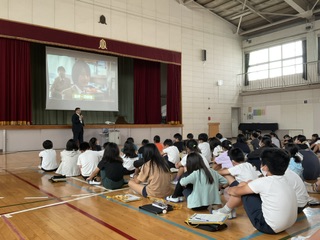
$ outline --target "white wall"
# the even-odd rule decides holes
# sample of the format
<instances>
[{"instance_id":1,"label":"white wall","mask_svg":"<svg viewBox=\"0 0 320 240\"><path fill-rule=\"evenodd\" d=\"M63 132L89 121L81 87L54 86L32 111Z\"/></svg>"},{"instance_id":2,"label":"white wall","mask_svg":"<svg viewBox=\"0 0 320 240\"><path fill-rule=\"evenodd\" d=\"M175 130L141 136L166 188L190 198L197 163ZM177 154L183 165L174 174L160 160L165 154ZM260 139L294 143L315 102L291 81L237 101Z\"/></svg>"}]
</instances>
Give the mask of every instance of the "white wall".
<instances>
[{"instance_id":1,"label":"white wall","mask_svg":"<svg viewBox=\"0 0 320 240\"><path fill-rule=\"evenodd\" d=\"M288 89L284 89L280 92L263 94L263 91L256 95L243 96L242 109L242 122L275 122L279 123L279 129L302 129L307 138L311 138L312 133L320 133L320 127L319 123L320 115L320 85L313 85L305 90L296 90L288 91ZM317 61L318 57L318 41L317 39L320 32L320 21L313 22L313 28L307 31L304 24L262 36L251 39L251 43L243 41L244 51L247 52L295 40L307 40L307 62ZM252 120L248 120L248 107L252 107L265 110L265 115L261 116L254 116Z\"/></svg>"},{"instance_id":2,"label":"white wall","mask_svg":"<svg viewBox=\"0 0 320 240\"><path fill-rule=\"evenodd\" d=\"M263 94L251 96L243 96L243 111L242 122L274 122L279 123L279 129L302 129L307 138L311 138L311 134L320 132L319 120L320 114L320 89L312 89L308 90L304 90L288 92L278 93ZM260 109L265 110L265 115L259 116L253 116L253 120L248 120L248 107L255 109Z\"/></svg>"},{"instance_id":3,"label":"white wall","mask_svg":"<svg viewBox=\"0 0 320 240\"><path fill-rule=\"evenodd\" d=\"M0 0L0 18L65 30L138 44L182 52L182 118L184 126L183 132L184 138L188 132L193 132L196 136L202 132L208 132L208 116L212 122L220 122L220 132L226 136L231 136L231 107L240 107L236 75L242 72L242 47L240 39L235 33L235 27L224 22L195 3L190 3L187 7L174 0L22 0ZM201 49L207 50L207 62L201 62ZM99 18L102 14L106 17L107 25L98 24ZM219 87L215 84L219 80L224 80L224 85Z\"/></svg>"}]
</instances>

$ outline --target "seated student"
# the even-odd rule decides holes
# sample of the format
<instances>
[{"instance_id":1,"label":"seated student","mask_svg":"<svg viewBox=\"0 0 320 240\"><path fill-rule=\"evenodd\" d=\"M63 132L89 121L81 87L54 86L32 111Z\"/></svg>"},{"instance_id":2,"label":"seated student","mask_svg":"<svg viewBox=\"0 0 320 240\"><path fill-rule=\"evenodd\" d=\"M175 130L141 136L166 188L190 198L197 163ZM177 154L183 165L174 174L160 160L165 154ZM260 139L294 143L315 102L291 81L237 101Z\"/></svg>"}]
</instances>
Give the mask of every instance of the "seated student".
<instances>
[{"instance_id":1,"label":"seated student","mask_svg":"<svg viewBox=\"0 0 320 240\"><path fill-rule=\"evenodd\" d=\"M210 148L210 144L208 142L208 135L206 133L202 133L198 135L198 148L199 148L201 152L205 157L209 164L210 162L211 164L212 154Z\"/></svg>"},{"instance_id":2,"label":"seated student","mask_svg":"<svg viewBox=\"0 0 320 240\"><path fill-rule=\"evenodd\" d=\"M220 141L221 143L226 140L228 140L224 137L223 136L221 133L217 133L216 136Z\"/></svg>"},{"instance_id":3,"label":"seated student","mask_svg":"<svg viewBox=\"0 0 320 240\"><path fill-rule=\"evenodd\" d=\"M91 150L96 151L101 151L102 149L100 145L99 144L99 140L98 142L97 138L93 137L89 140L89 143Z\"/></svg>"},{"instance_id":4,"label":"seated student","mask_svg":"<svg viewBox=\"0 0 320 240\"><path fill-rule=\"evenodd\" d=\"M80 154L77 144L73 139L70 139L66 144L66 149L60 152L61 160L61 162L56 172L58 174L69 177L74 176L79 176L80 174L80 170L77 164L78 158Z\"/></svg>"},{"instance_id":5,"label":"seated student","mask_svg":"<svg viewBox=\"0 0 320 240\"><path fill-rule=\"evenodd\" d=\"M275 132L271 132L270 134L272 143L277 147L280 148L282 148L281 142L276 133Z\"/></svg>"},{"instance_id":6,"label":"seated student","mask_svg":"<svg viewBox=\"0 0 320 240\"><path fill-rule=\"evenodd\" d=\"M46 172L56 171L58 167L58 165L56 157L56 151L53 149L53 145L52 141L48 140L45 140L42 145L43 145L44 150L39 153L40 161L39 169L40 168Z\"/></svg>"},{"instance_id":7,"label":"seated student","mask_svg":"<svg viewBox=\"0 0 320 240\"><path fill-rule=\"evenodd\" d=\"M214 137L210 138L209 141L210 149L212 153L212 160L217 157L222 153L223 153L223 149L222 149L220 140L218 138Z\"/></svg>"},{"instance_id":8,"label":"seated student","mask_svg":"<svg viewBox=\"0 0 320 240\"><path fill-rule=\"evenodd\" d=\"M230 158L228 154L228 152L232 147L232 145L230 141L228 140L226 140L221 143L221 144L223 151L220 155L213 160L213 169L218 170L222 168L229 168L233 166Z\"/></svg>"},{"instance_id":9,"label":"seated student","mask_svg":"<svg viewBox=\"0 0 320 240\"><path fill-rule=\"evenodd\" d=\"M96 168L101 158L100 159L100 155L98 151L92 151L88 142L84 142L80 144L80 149L81 153L78 158L77 165L79 166L81 174L85 181L88 177L89 177Z\"/></svg>"},{"instance_id":10,"label":"seated student","mask_svg":"<svg viewBox=\"0 0 320 240\"><path fill-rule=\"evenodd\" d=\"M247 182L252 180L257 179L260 174L252 164L245 162L245 157L243 151L239 148L233 148L229 150L229 154L230 158L232 161L233 167L231 167L227 169L222 169L217 172L227 179L229 185L231 185L234 181L241 182ZM229 217L229 219L237 217L236 216L236 210L234 209L230 212ZM228 208L228 201L225 205L225 208ZM225 196L226 199L230 196Z\"/></svg>"},{"instance_id":11,"label":"seated student","mask_svg":"<svg viewBox=\"0 0 320 240\"><path fill-rule=\"evenodd\" d=\"M220 185L227 185L227 180L211 168L208 169L203 160L202 156L198 152L194 152L189 154L188 153L186 167L188 175L180 179L181 186L185 186L183 194L187 201L187 207L194 210L200 210L207 209L209 205L217 204L221 204L221 200L219 190Z\"/></svg>"},{"instance_id":12,"label":"seated student","mask_svg":"<svg viewBox=\"0 0 320 240\"><path fill-rule=\"evenodd\" d=\"M145 145L144 149L143 158L145 162L142 166L138 175L136 173L133 177L128 183L130 188L136 192L144 197L150 196L155 197L162 198L169 195L172 191L171 186L171 176L170 169L167 162L163 159L155 144L150 143ZM140 184L147 181L147 185Z\"/></svg>"},{"instance_id":13,"label":"seated student","mask_svg":"<svg viewBox=\"0 0 320 240\"><path fill-rule=\"evenodd\" d=\"M163 151L163 145L160 141L160 136L156 135L155 135L153 139L154 143L158 149L160 153Z\"/></svg>"},{"instance_id":14,"label":"seated student","mask_svg":"<svg viewBox=\"0 0 320 240\"><path fill-rule=\"evenodd\" d=\"M137 151L138 151L138 149L137 145L134 144L134 139L132 137L128 137L126 141L127 142L132 143L134 147L134 150ZM122 148L121 151L122 153L124 150L124 148Z\"/></svg>"},{"instance_id":15,"label":"seated student","mask_svg":"<svg viewBox=\"0 0 320 240\"><path fill-rule=\"evenodd\" d=\"M318 153L320 150L320 140L319 135L315 133L316 134L312 134L312 138L310 142L310 146L311 150L313 150L314 153Z\"/></svg>"},{"instance_id":16,"label":"seated student","mask_svg":"<svg viewBox=\"0 0 320 240\"><path fill-rule=\"evenodd\" d=\"M100 159L102 159L103 155L104 155L104 151L106 147L109 143L110 142L105 142L103 145L101 150L99 151L98 151Z\"/></svg>"},{"instance_id":17,"label":"seated student","mask_svg":"<svg viewBox=\"0 0 320 240\"><path fill-rule=\"evenodd\" d=\"M184 144L184 147L186 147L187 142L190 140L194 139L194 135L192 133L188 133L187 135L187 139L183 140Z\"/></svg>"},{"instance_id":18,"label":"seated student","mask_svg":"<svg viewBox=\"0 0 320 240\"><path fill-rule=\"evenodd\" d=\"M135 149L133 143L129 141L126 141L124 145L123 152L122 161L123 159L123 167L124 175L128 175L134 173L135 170L134 163L136 161L139 159Z\"/></svg>"},{"instance_id":19,"label":"seated student","mask_svg":"<svg viewBox=\"0 0 320 240\"><path fill-rule=\"evenodd\" d=\"M283 136L282 145L284 147L289 143L293 143L293 138L287 134Z\"/></svg>"},{"instance_id":20,"label":"seated student","mask_svg":"<svg viewBox=\"0 0 320 240\"><path fill-rule=\"evenodd\" d=\"M298 213L301 213L305 207L306 207L309 200L309 196L305 185L301 178L294 172L288 168L285 173L284 175L287 179L288 180L288 184L293 188L296 194L297 202L298 209L297 210Z\"/></svg>"},{"instance_id":21,"label":"seated student","mask_svg":"<svg viewBox=\"0 0 320 240\"><path fill-rule=\"evenodd\" d=\"M293 143L287 143L284 149L288 151L291 157L290 156L290 160L288 168L295 172L296 173L303 179L303 167L302 165L303 155L299 153L298 147Z\"/></svg>"},{"instance_id":22,"label":"seated student","mask_svg":"<svg viewBox=\"0 0 320 240\"><path fill-rule=\"evenodd\" d=\"M193 140L189 140L186 145L186 150L187 154L191 153L192 152L198 152L203 157L204 161L204 164L208 167L206 168L210 168L210 166L204 155L202 155L199 148L198 149L198 144L196 140L192 139ZM180 162L178 162L175 166L178 170L178 172L173 182L171 183L176 184L177 184L180 178L185 171L185 170L187 155L183 157Z\"/></svg>"},{"instance_id":23,"label":"seated student","mask_svg":"<svg viewBox=\"0 0 320 240\"><path fill-rule=\"evenodd\" d=\"M184 143L182 141L182 135L180 133L176 133L176 135L175 133L173 137L174 139L174 143L173 145L177 147L180 153L183 152L184 148Z\"/></svg>"},{"instance_id":24,"label":"seated student","mask_svg":"<svg viewBox=\"0 0 320 240\"><path fill-rule=\"evenodd\" d=\"M272 148L276 147L272 144L271 139L269 136L265 135L266 136L261 137L259 145L260 145L260 148L251 152L247 155L247 162L251 163L252 165L256 167L256 169L260 171L260 165L261 167L260 159L260 155L262 151L266 148Z\"/></svg>"},{"instance_id":25,"label":"seated student","mask_svg":"<svg viewBox=\"0 0 320 240\"><path fill-rule=\"evenodd\" d=\"M294 143L297 144L298 148L302 150L310 149L310 145L305 136L300 134L300 135L295 136L294 139Z\"/></svg>"},{"instance_id":26,"label":"seated student","mask_svg":"<svg viewBox=\"0 0 320 240\"><path fill-rule=\"evenodd\" d=\"M312 150L308 149L302 150L304 149L300 150L299 151L299 152L303 157L302 165L303 169L302 175L304 180L307 181L316 181L319 176L320 172L320 165L319 160L317 156Z\"/></svg>"},{"instance_id":27,"label":"seated student","mask_svg":"<svg viewBox=\"0 0 320 240\"><path fill-rule=\"evenodd\" d=\"M101 181L102 185L107 189L118 189L122 187L125 183L123 176L123 172L122 159L120 156L120 152L117 144L111 142L106 145L102 159L98 164L94 171L93 171L87 179L88 180L93 180L98 174L100 171Z\"/></svg>"},{"instance_id":28,"label":"seated student","mask_svg":"<svg viewBox=\"0 0 320 240\"><path fill-rule=\"evenodd\" d=\"M242 204L252 224L258 231L269 234L273 234L281 232L290 227L296 222L297 216L297 202L296 195L292 187L288 185L287 179L284 175L289 163L290 159L289 155L284 150L276 148L266 148L261 154L261 171L265 177L262 177L249 182L243 182L239 184L235 181L230 187L228 191L230 198L228 202L229 210L225 213L230 213L234 208Z\"/></svg>"},{"instance_id":29,"label":"seated student","mask_svg":"<svg viewBox=\"0 0 320 240\"><path fill-rule=\"evenodd\" d=\"M232 145L234 149L235 148L239 148L246 154L250 153L251 152L248 143L247 145L247 140L244 134L238 134L236 141L237 142Z\"/></svg>"},{"instance_id":30,"label":"seated student","mask_svg":"<svg viewBox=\"0 0 320 240\"><path fill-rule=\"evenodd\" d=\"M257 138L259 137L258 133L254 132L252 132L251 135L251 142L250 142L253 147L253 150L257 150L260 146L259 145L260 140Z\"/></svg>"},{"instance_id":31,"label":"seated student","mask_svg":"<svg viewBox=\"0 0 320 240\"><path fill-rule=\"evenodd\" d=\"M141 143L142 146L138 149L138 155L139 159L141 159L143 154L144 148L145 145L149 143L149 140L147 139L143 139Z\"/></svg>"},{"instance_id":32,"label":"seated student","mask_svg":"<svg viewBox=\"0 0 320 240\"><path fill-rule=\"evenodd\" d=\"M177 164L180 160L180 156L179 151L177 147L173 145L173 141L170 139L166 139L163 144L164 146L164 148L161 154L168 163L170 168L175 168L175 164Z\"/></svg>"},{"instance_id":33,"label":"seated student","mask_svg":"<svg viewBox=\"0 0 320 240\"><path fill-rule=\"evenodd\" d=\"M179 202L183 201L183 196L182 192L183 188L180 183L179 179L188 175L188 174L186 170L187 158L190 153L197 152L202 158L204 165L210 170L210 166L203 155L201 154L196 140L192 139L187 142L186 150L188 155L184 156L180 162L176 164L176 168L178 168L178 172L175 179L175 180L171 182L176 185L175 189L172 195L167 197L166 198L167 201L175 202Z\"/></svg>"}]
</instances>

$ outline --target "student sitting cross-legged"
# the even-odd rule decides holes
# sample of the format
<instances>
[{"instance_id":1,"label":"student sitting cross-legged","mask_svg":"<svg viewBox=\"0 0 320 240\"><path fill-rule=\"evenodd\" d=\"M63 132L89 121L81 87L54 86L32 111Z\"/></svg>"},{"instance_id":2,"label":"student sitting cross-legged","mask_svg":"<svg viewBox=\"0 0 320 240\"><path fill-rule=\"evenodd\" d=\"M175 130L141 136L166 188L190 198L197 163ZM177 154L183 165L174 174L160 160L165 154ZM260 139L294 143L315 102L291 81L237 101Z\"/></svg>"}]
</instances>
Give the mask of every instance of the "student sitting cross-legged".
<instances>
[{"instance_id":1,"label":"student sitting cross-legged","mask_svg":"<svg viewBox=\"0 0 320 240\"><path fill-rule=\"evenodd\" d=\"M72 139L70 139L66 144L66 149L60 152L61 160L61 162L56 172L58 174L60 174L68 177L73 176L79 176L80 174L80 170L77 164L78 158L80 154L80 152L78 149L77 143Z\"/></svg>"},{"instance_id":2,"label":"student sitting cross-legged","mask_svg":"<svg viewBox=\"0 0 320 240\"><path fill-rule=\"evenodd\" d=\"M234 148L230 149L228 154L232 160L233 167L226 169L222 169L218 171L218 173L225 177L228 181L229 185L230 185L235 181L239 182L238 183L242 182L246 182L252 180L257 179L260 174L252 164L245 162L245 157L243 151L239 148ZM229 215L229 219L237 217L236 216L236 209L233 209ZM229 196L224 190L225 198L228 200ZM228 202L227 202L225 206L228 210ZM228 212L227 210L223 212Z\"/></svg>"},{"instance_id":3,"label":"student sitting cross-legged","mask_svg":"<svg viewBox=\"0 0 320 240\"><path fill-rule=\"evenodd\" d=\"M207 209L209 205L221 204L221 200L219 190L220 185L227 185L227 180L211 168L207 168L207 167L204 163L203 157L197 152L193 152L189 154L188 153L186 166L188 175L180 179L180 183L184 188L182 192L187 201L187 207L194 210L200 210Z\"/></svg>"},{"instance_id":4,"label":"student sitting cross-legged","mask_svg":"<svg viewBox=\"0 0 320 240\"><path fill-rule=\"evenodd\" d=\"M80 143L80 149L81 153L78 158L77 165L79 166L81 174L85 181L90 176L97 166L101 158L100 159L100 155L98 151L92 151L88 142L84 142Z\"/></svg>"},{"instance_id":5,"label":"student sitting cross-legged","mask_svg":"<svg viewBox=\"0 0 320 240\"><path fill-rule=\"evenodd\" d=\"M290 159L289 155L284 150L276 148L267 148L260 154L261 162L261 171L265 177L258 178L252 181L239 183L234 182L228 191L230 198L228 202L228 214L233 209L242 203L247 214L253 226L262 233L273 234L281 232L290 227L296 222L297 216L297 201L295 193L292 187L288 185L287 179L284 175L289 163Z\"/></svg>"},{"instance_id":6,"label":"student sitting cross-legged","mask_svg":"<svg viewBox=\"0 0 320 240\"><path fill-rule=\"evenodd\" d=\"M115 143L109 142L105 147L104 154L101 161L100 161L98 165L95 169L87 179L88 180L93 180L95 176L97 176L100 171L101 181L101 182L104 187L108 189L118 189L122 187L125 183L123 176L123 167L122 165L123 161L121 157L120 156L120 151L117 144Z\"/></svg>"},{"instance_id":7,"label":"student sitting cross-legged","mask_svg":"<svg viewBox=\"0 0 320 240\"><path fill-rule=\"evenodd\" d=\"M53 148L53 144L51 140L45 140L42 145L43 145L44 150L42 150L39 154L40 160L40 164L39 168L46 172L56 171L58 167L58 165L56 157L56 152Z\"/></svg>"},{"instance_id":8,"label":"student sitting cross-legged","mask_svg":"<svg viewBox=\"0 0 320 240\"><path fill-rule=\"evenodd\" d=\"M138 175L136 174L134 175L132 180L129 181L129 187L136 192L141 195L145 197L151 196L154 197L162 198L171 194L172 190L170 181L171 177L170 169L168 165L168 162L164 160L160 153L155 144L149 143L144 146L143 158L145 163L142 166ZM141 183L145 182L148 184L144 185Z\"/></svg>"}]
</instances>

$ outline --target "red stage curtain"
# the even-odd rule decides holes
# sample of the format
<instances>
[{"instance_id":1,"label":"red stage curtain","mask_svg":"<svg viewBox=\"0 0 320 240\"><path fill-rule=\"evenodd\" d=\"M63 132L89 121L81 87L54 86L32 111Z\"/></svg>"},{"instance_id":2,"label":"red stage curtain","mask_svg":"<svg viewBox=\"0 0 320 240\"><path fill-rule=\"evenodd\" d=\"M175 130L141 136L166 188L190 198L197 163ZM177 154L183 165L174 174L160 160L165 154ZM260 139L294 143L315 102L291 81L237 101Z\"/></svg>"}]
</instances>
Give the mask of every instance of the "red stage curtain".
<instances>
[{"instance_id":1,"label":"red stage curtain","mask_svg":"<svg viewBox=\"0 0 320 240\"><path fill-rule=\"evenodd\" d=\"M31 121L31 89L30 66L30 46L29 42L0 38L0 104L0 125L29 125Z\"/></svg>"},{"instance_id":2,"label":"red stage curtain","mask_svg":"<svg viewBox=\"0 0 320 240\"><path fill-rule=\"evenodd\" d=\"M168 123L176 124L180 124L181 122L181 66L170 64L168 64L167 71L167 119L166 119Z\"/></svg>"},{"instance_id":3,"label":"red stage curtain","mask_svg":"<svg viewBox=\"0 0 320 240\"><path fill-rule=\"evenodd\" d=\"M161 100L160 96L161 92L160 81L160 64L161 63L135 59L134 62L134 124L157 124L161 123Z\"/></svg>"}]
</instances>

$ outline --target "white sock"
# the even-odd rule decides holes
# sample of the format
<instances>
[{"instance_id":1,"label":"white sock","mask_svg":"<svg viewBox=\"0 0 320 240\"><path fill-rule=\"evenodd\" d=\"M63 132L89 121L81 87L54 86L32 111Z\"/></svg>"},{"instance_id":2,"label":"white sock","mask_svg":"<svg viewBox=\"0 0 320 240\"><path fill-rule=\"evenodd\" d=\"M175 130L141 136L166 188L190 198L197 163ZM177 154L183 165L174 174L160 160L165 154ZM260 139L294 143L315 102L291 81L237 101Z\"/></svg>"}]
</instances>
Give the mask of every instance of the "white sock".
<instances>
[{"instance_id":1,"label":"white sock","mask_svg":"<svg viewBox=\"0 0 320 240\"><path fill-rule=\"evenodd\" d=\"M220 212L228 214L233 210L226 205L218 211L220 211Z\"/></svg>"}]
</instances>

